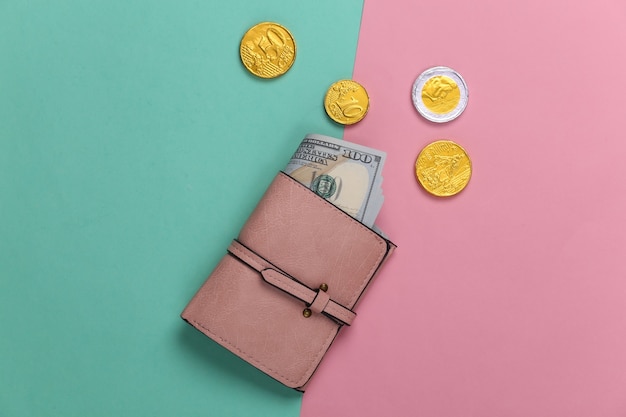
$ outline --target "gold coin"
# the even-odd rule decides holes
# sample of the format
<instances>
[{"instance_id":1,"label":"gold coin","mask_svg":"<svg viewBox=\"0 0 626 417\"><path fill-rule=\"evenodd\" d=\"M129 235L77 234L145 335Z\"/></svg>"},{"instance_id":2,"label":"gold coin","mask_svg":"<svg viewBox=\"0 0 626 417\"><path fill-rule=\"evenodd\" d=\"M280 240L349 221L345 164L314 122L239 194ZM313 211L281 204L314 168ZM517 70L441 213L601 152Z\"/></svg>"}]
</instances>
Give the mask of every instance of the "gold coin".
<instances>
[{"instance_id":1,"label":"gold coin","mask_svg":"<svg viewBox=\"0 0 626 417\"><path fill-rule=\"evenodd\" d=\"M338 123L346 125L350 125L358 122L364 118L369 108L369 98L367 92L363 86L352 80L341 80L332 84L325 95L324 105L326 112L331 119Z\"/></svg>"},{"instance_id":2,"label":"gold coin","mask_svg":"<svg viewBox=\"0 0 626 417\"><path fill-rule=\"evenodd\" d=\"M291 33L283 26L279 24L271 22L262 22L249 29L244 35L241 41L240 48L240 55L243 65L253 74L262 78L275 78L285 73L292 66L295 59L296 51L296 47L294 39Z\"/></svg>"},{"instance_id":3,"label":"gold coin","mask_svg":"<svg viewBox=\"0 0 626 417\"><path fill-rule=\"evenodd\" d=\"M460 146L454 142L449 140L439 140L429 144L423 148L417 158L415 165L416 178L426 191L436 196L444 197L455 195L465 188L470 179L472 171L472 166L471 161L465 150Z\"/></svg>"},{"instance_id":4,"label":"gold coin","mask_svg":"<svg viewBox=\"0 0 626 417\"><path fill-rule=\"evenodd\" d=\"M431 78L426 81L422 89L422 100L425 106L431 111L438 114L443 114L448 113L456 108L460 101L460 90L456 82L452 79L444 75L439 75Z\"/></svg>"},{"instance_id":5,"label":"gold coin","mask_svg":"<svg viewBox=\"0 0 626 417\"><path fill-rule=\"evenodd\" d=\"M469 96L468 90L464 80L459 73L448 67L439 66L428 69L418 76L414 83L412 91L412 98L414 105L420 114L428 120L439 123L447 122L452 120L459 116L466 108Z\"/></svg>"}]
</instances>

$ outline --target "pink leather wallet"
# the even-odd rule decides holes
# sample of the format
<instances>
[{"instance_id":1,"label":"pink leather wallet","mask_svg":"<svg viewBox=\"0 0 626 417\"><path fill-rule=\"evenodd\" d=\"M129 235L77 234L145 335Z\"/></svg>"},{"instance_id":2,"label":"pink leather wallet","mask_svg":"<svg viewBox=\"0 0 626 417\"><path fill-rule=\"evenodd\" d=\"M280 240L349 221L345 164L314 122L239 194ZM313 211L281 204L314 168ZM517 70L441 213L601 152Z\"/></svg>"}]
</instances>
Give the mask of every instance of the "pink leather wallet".
<instances>
[{"instance_id":1,"label":"pink leather wallet","mask_svg":"<svg viewBox=\"0 0 626 417\"><path fill-rule=\"evenodd\" d=\"M289 387L302 391L341 328L352 323L355 318L354 307L372 279L396 246L281 171L276 177L222 259L183 311L181 317L210 338L259 369Z\"/></svg>"}]
</instances>

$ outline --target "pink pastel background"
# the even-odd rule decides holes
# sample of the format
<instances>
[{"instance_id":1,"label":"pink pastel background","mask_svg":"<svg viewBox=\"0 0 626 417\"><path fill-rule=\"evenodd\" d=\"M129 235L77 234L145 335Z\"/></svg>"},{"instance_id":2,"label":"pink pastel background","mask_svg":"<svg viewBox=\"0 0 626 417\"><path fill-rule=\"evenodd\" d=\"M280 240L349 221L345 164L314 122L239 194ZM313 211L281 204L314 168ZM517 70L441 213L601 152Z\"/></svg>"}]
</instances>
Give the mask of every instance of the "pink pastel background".
<instances>
[{"instance_id":1,"label":"pink pastel background","mask_svg":"<svg viewBox=\"0 0 626 417\"><path fill-rule=\"evenodd\" d=\"M339 335L304 396L301 416L556 417L626 417L626 146L626 0L563 1L470 1L452 0L445 2L366 0L353 78L366 86L371 98L370 112L362 122L345 130L345 139L386 150L388 157L384 172L385 205L377 223L399 247L359 305L356 323ZM442 200L427 195L414 180L414 158L427 143L441 138L454 140L468 151L475 167L469 186L457 196ZM433 124L422 119L411 104L411 84L423 69L442 64L461 72L471 93L467 109L458 119L446 124Z\"/></svg>"}]
</instances>

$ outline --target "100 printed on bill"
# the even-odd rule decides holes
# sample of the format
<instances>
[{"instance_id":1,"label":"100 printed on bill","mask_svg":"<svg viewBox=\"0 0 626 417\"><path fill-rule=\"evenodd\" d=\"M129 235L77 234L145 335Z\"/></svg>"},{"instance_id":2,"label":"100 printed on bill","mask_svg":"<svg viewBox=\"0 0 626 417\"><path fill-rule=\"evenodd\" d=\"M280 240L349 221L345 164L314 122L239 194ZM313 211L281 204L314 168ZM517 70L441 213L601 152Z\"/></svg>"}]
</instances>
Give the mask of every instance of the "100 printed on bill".
<instances>
[{"instance_id":1,"label":"100 printed on bill","mask_svg":"<svg viewBox=\"0 0 626 417\"><path fill-rule=\"evenodd\" d=\"M372 227L384 201L382 190L382 170L386 156L385 152L326 136L315 134L308 134L302 141L285 169L286 173L313 191L356 219L368 226Z\"/></svg>"}]
</instances>

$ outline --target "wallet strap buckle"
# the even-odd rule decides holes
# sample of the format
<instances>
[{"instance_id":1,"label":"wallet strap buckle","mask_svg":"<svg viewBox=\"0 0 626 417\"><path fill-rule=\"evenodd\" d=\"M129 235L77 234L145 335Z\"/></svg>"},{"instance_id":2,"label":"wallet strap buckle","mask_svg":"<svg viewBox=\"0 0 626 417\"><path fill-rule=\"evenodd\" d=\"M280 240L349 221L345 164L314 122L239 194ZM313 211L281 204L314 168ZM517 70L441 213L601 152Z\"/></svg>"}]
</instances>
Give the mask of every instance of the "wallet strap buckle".
<instances>
[{"instance_id":1,"label":"wallet strap buckle","mask_svg":"<svg viewBox=\"0 0 626 417\"><path fill-rule=\"evenodd\" d=\"M356 316L354 312L331 299L328 293L322 289L314 290L296 280L273 265L236 240L233 240L227 251L260 273L264 281L277 288L302 301L307 305L307 310L313 313L321 313L333 319L341 324L350 325ZM311 314L305 315L306 318Z\"/></svg>"}]
</instances>

